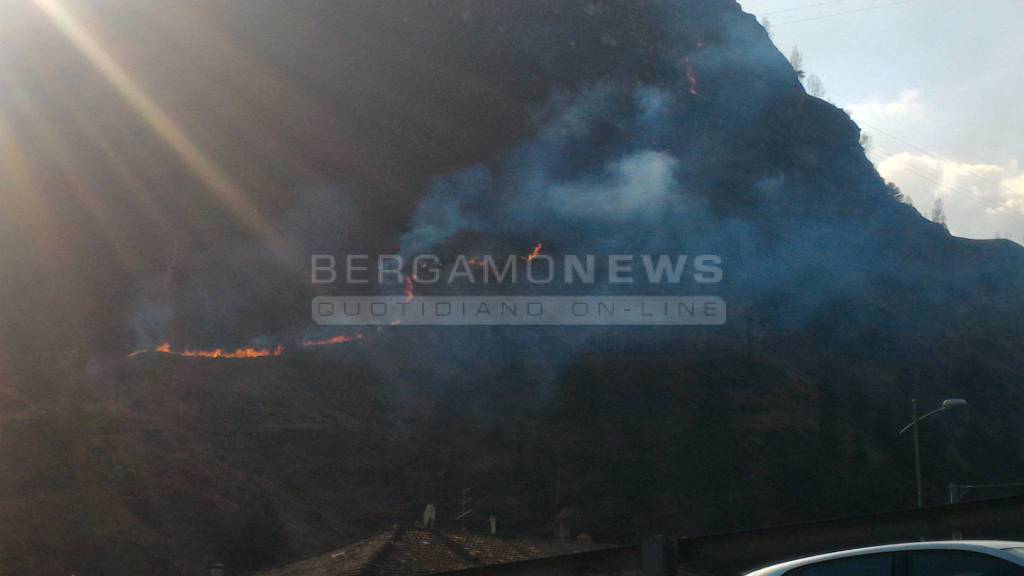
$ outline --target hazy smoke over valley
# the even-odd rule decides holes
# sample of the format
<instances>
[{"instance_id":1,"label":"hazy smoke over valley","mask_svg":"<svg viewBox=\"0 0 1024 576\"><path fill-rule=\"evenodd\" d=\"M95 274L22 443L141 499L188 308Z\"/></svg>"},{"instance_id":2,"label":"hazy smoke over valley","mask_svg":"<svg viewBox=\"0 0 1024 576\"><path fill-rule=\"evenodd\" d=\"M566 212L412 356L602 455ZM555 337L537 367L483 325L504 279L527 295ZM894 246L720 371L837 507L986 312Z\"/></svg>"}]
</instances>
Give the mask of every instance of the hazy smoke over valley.
<instances>
[{"instance_id":1,"label":"hazy smoke over valley","mask_svg":"<svg viewBox=\"0 0 1024 576\"><path fill-rule=\"evenodd\" d=\"M835 298L864 292L884 255L885 240L868 234L872 226L894 226L914 220L904 208L886 200L886 191L856 144L857 130L835 108L806 98L784 58L766 47L764 34L750 17L720 5L667 2L635 8L614 4L549 5L540 12L561 17L563 9L578 15L534 28L524 14L469 4L461 13L439 8L422 16L459 37L475 27L494 26L504 42L488 43L488 58L533 61L535 73L511 76L523 88L502 91L503 100L535 83L548 86L524 107L522 139L465 156L464 167L448 172L439 170L407 188L405 205L373 195L373 187L342 176L335 185L302 191L279 225L291 260L280 261L242 236L182 258L175 247L166 266L142 291L132 317L133 346L151 346L170 340L205 346L258 345L284 341L308 332L309 254L384 253L506 254L522 252L541 242L549 254L718 254L726 261L728 291L741 296L739 311L758 295L777 299L786 321L801 323ZM398 167L407 162L401 147L391 147L381 162ZM452 91L467 82L451 71ZM443 145L459 148L459 132Z\"/></svg>"}]
</instances>

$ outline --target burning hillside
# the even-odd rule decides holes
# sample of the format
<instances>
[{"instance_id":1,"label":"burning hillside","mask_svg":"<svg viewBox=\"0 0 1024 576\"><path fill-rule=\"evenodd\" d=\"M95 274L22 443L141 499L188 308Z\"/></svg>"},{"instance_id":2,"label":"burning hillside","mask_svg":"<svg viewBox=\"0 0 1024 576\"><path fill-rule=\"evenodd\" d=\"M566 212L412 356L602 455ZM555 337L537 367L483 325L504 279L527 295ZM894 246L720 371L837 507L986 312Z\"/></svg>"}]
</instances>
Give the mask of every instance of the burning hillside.
<instances>
[{"instance_id":1,"label":"burning hillside","mask_svg":"<svg viewBox=\"0 0 1024 576\"><path fill-rule=\"evenodd\" d=\"M253 359L278 357L284 355L288 349L283 345L278 345L271 347L243 347L232 349L217 348L205 349L188 348L179 350L175 350L170 343L164 343L154 348L137 350L129 354L130 358L149 353L160 354L185 358L214 359ZM359 341L364 337L362 333L357 333L353 335L339 335L327 338L302 340L297 343L297 348L317 348L343 345Z\"/></svg>"},{"instance_id":2,"label":"burning hillside","mask_svg":"<svg viewBox=\"0 0 1024 576\"><path fill-rule=\"evenodd\" d=\"M306 347L323 347L341 345L363 340L364 336L361 332L354 335L340 335L328 338L322 339L306 340L301 342L301 346Z\"/></svg>"},{"instance_id":3,"label":"burning hillside","mask_svg":"<svg viewBox=\"0 0 1024 576\"><path fill-rule=\"evenodd\" d=\"M279 345L272 348L254 348L250 347L240 348L233 350L226 350L218 348L208 350L188 349L177 351L173 350L168 342L154 349L157 353L172 355L188 358L229 359L248 359L281 356L284 352L284 347Z\"/></svg>"}]
</instances>

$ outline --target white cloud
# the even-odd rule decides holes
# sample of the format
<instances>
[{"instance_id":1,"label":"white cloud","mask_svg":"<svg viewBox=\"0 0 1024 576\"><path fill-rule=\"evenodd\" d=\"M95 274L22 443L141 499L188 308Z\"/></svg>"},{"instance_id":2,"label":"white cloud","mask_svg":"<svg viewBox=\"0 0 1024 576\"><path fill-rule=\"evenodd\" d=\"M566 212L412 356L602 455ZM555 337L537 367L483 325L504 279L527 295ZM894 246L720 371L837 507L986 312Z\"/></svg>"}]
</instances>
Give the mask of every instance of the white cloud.
<instances>
[{"instance_id":1,"label":"white cloud","mask_svg":"<svg viewBox=\"0 0 1024 576\"><path fill-rule=\"evenodd\" d=\"M936 200L942 198L950 231L956 235L974 238L1005 237L1024 243L1024 172L1016 160L1005 164L964 162L924 150L890 134L912 125L926 133L936 118L928 118L919 89L907 88L894 101L869 100L846 106L852 118L863 126L870 135L883 137L884 147L877 143L870 146L878 171L887 180L895 183L923 214L929 215Z\"/></svg>"},{"instance_id":2,"label":"white cloud","mask_svg":"<svg viewBox=\"0 0 1024 576\"><path fill-rule=\"evenodd\" d=\"M1021 242L1024 238L1024 172L1016 161L1003 165L981 163L973 164L931 155L902 152L884 158L877 162L878 172L887 180L896 183L904 193L910 197L921 212L928 215L936 199L942 198L950 230L957 235L975 238L991 238L999 236Z\"/></svg>"},{"instance_id":3,"label":"white cloud","mask_svg":"<svg viewBox=\"0 0 1024 576\"><path fill-rule=\"evenodd\" d=\"M1006 195L1006 204L1009 209L1015 210L1019 213L1024 214L1024 172L1017 175L1003 180L1002 184L1005 189Z\"/></svg>"},{"instance_id":4,"label":"white cloud","mask_svg":"<svg viewBox=\"0 0 1024 576\"><path fill-rule=\"evenodd\" d=\"M909 88L902 91L896 100L888 101L871 100L847 105L846 108L849 114L856 120L870 122L891 119L919 120L923 118L925 109L921 99L919 89Z\"/></svg>"}]
</instances>

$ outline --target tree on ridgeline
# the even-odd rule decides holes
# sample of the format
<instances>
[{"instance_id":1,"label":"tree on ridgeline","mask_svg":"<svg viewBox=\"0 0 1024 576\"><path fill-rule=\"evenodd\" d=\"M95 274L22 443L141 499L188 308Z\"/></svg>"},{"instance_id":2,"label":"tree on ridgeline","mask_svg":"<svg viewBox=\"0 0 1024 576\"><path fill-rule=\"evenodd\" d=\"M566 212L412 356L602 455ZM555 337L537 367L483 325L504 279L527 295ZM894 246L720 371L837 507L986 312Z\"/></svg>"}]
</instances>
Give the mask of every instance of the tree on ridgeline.
<instances>
[{"instance_id":1,"label":"tree on ridgeline","mask_svg":"<svg viewBox=\"0 0 1024 576\"><path fill-rule=\"evenodd\" d=\"M859 141L860 144L866 153L870 151L872 146L872 140L871 135L865 132L862 132Z\"/></svg>"},{"instance_id":2,"label":"tree on ridgeline","mask_svg":"<svg viewBox=\"0 0 1024 576\"><path fill-rule=\"evenodd\" d=\"M937 198L933 206L931 214L931 219L934 223L939 224L944 228L948 228L947 223L946 214L944 208L944 204L942 198Z\"/></svg>"},{"instance_id":3,"label":"tree on ridgeline","mask_svg":"<svg viewBox=\"0 0 1024 576\"><path fill-rule=\"evenodd\" d=\"M807 78L806 86L808 94L816 98L824 99L825 95L825 90L823 86L823 83L819 77L812 73Z\"/></svg>"},{"instance_id":4,"label":"tree on ridgeline","mask_svg":"<svg viewBox=\"0 0 1024 576\"><path fill-rule=\"evenodd\" d=\"M890 182L886 182L887 191L890 197L900 202L905 203L909 203L909 197L903 194L896 184Z\"/></svg>"},{"instance_id":5,"label":"tree on ridgeline","mask_svg":"<svg viewBox=\"0 0 1024 576\"><path fill-rule=\"evenodd\" d=\"M798 78L802 80L805 76L805 72L803 69L802 55L796 46L794 46L789 57L789 61Z\"/></svg>"}]
</instances>

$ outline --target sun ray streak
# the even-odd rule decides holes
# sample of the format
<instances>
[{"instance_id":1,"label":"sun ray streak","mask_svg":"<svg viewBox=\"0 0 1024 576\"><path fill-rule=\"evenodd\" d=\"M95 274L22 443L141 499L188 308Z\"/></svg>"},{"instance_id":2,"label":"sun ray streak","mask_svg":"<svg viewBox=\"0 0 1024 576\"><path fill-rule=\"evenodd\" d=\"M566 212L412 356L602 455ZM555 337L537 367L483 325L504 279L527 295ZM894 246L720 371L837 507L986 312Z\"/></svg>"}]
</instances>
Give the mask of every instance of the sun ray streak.
<instances>
[{"instance_id":1,"label":"sun ray streak","mask_svg":"<svg viewBox=\"0 0 1024 576\"><path fill-rule=\"evenodd\" d=\"M192 140L128 74L124 68L118 63L59 0L33 0L40 9L106 79L156 134L168 144L194 175L208 187L235 217L261 238L273 245L279 245L279 240L271 225L260 215L257 209L245 196L240 189L222 169L204 155Z\"/></svg>"}]
</instances>

